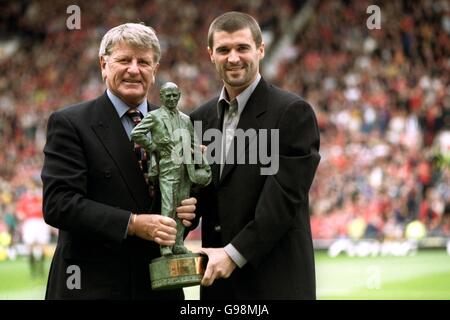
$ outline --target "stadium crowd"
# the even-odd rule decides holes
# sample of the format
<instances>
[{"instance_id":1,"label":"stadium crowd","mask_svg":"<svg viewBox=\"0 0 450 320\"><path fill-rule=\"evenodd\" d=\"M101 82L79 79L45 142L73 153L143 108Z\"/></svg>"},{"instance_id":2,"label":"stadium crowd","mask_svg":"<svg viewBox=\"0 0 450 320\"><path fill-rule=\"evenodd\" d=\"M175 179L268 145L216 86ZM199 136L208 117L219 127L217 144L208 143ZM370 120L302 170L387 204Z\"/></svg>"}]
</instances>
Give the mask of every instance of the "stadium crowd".
<instances>
[{"instance_id":1,"label":"stadium crowd","mask_svg":"<svg viewBox=\"0 0 450 320\"><path fill-rule=\"evenodd\" d=\"M284 55L277 65L272 82L304 97L315 109L321 131L321 163L310 193L313 237L320 240L347 236L383 239L403 239L408 222L419 220L426 226L428 236L450 236L450 5L445 1L422 1L413 4L407 1L379 2L382 16L381 29L369 30L366 25L368 1L315 1L314 12L289 46L283 49ZM217 93L220 87L206 51L206 35L209 22L223 11L236 10L248 12L258 19L270 48L276 46L281 35L287 31L306 1L283 0L233 1L174 1L108 0L80 4L81 29L69 30L66 25L67 7L74 1L14 1L3 3L0 17L0 100L0 234L7 232L13 235L13 241L21 242L20 225L26 215L18 204L41 187L40 176L47 118L53 110L72 103L93 98L104 92L98 65L98 43L106 30L121 23L142 21L155 28L162 45L162 59L156 85L149 96L151 101L158 103L157 87L169 80L178 84L182 91L181 110L187 113ZM362 221L361 232L349 232L349 226L356 221Z\"/></svg>"},{"instance_id":2,"label":"stadium crowd","mask_svg":"<svg viewBox=\"0 0 450 320\"><path fill-rule=\"evenodd\" d=\"M315 106L320 125L322 161L311 193L313 234L315 238L336 238L348 236L351 222L363 218L363 227L353 236L380 239L403 239L408 222L418 219L425 225L429 236L450 236L450 174L448 157L450 153L450 7L447 1L422 1L417 3L394 1L381 5L382 18L380 30L369 30L366 26L367 15L363 14L370 3L362 1L325 1L320 3L305 32L300 33L278 71L276 81L279 85L299 93Z\"/></svg>"}]
</instances>

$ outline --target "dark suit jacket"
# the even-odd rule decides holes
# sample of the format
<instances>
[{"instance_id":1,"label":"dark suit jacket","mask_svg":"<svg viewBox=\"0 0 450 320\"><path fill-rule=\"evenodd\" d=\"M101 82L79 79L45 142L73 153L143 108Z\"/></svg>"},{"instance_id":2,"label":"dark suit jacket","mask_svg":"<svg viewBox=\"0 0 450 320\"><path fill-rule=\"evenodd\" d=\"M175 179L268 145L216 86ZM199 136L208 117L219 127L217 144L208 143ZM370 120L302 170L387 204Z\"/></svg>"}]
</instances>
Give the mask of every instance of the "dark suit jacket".
<instances>
[{"instance_id":1,"label":"dark suit jacket","mask_svg":"<svg viewBox=\"0 0 450 320\"><path fill-rule=\"evenodd\" d=\"M319 131L314 113L310 105L299 97L268 84L262 78L241 114L238 129L279 129L279 171L273 175L260 175L261 164L226 164L219 181L219 164L212 164L213 183L198 193L197 216L202 216L202 247L222 247L230 243L249 261L242 269L236 268L229 279L216 280L211 287L202 287L201 299L315 299L315 268L308 207L308 193L320 159L319 150ZM192 121L202 121L203 131L213 128L221 130L222 121L218 119L217 105L218 96L199 108L191 114ZM245 152L246 160L249 155L249 141L247 139ZM236 158L242 157L235 151ZM207 145L209 141L202 141Z\"/></svg>"},{"instance_id":2,"label":"dark suit jacket","mask_svg":"<svg viewBox=\"0 0 450 320\"><path fill-rule=\"evenodd\" d=\"M97 99L62 109L53 113L48 120L47 141L44 150L45 158L42 174L44 189L44 201L43 206L45 222L59 229L58 242L51 266L46 293L46 299L135 299L184 298L181 290L155 292L151 290L149 270L150 260L160 256L159 247L156 243L135 237L125 238L130 212L140 213L159 212L158 200L151 200L141 171L129 140L117 113L106 93ZM68 289L67 282L74 284L73 272L67 272L70 265L79 266L81 273L81 289ZM150 109L157 107L151 105Z\"/></svg>"}]
</instances>

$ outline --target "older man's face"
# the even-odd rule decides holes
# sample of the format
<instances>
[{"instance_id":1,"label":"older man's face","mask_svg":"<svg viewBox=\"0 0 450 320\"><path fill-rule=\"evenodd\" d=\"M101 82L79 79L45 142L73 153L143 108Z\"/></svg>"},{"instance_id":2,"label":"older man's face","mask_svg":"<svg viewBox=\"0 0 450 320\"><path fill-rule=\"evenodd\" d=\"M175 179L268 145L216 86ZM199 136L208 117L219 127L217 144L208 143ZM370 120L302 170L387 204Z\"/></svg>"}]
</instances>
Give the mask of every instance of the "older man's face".
<instances>
[{"instance_id":1,"label":"older man's face","mask_svg":"<svg viewBox=\"0 0 450 320\"><path fill-rule=\"evenodd\" d=\"M108 56L101 57L100 61L103 77L106 81L107 88L126 103L130 106L135 106L139 104L145 99L150 88L155 83L155 77L159 64L154 61L154 52L150 49L137 48L122 42L115 45L112 50L112 53Z\"/></svg>"}]
</instances>

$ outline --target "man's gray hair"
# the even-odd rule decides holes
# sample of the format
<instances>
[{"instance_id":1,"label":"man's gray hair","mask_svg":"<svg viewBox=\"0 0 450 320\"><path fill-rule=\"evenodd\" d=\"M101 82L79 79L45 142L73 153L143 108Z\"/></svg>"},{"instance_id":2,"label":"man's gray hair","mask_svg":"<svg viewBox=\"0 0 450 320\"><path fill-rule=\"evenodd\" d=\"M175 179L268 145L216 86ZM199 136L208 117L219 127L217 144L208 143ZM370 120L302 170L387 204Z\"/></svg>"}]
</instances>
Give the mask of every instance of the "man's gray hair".
<instances>
[{"instance_id":1,"label":"man's gray hair","mask_svg":"<svg viewBox=\"0 0 450 320\"><path fill-rule=\"evenodd\" d=\"M115 27L109 30L103 37L100 45L99 54L99 58L110 55L113 47L117 44L121 42L140 48L151 49L153 50L155 63L159 63L161 52L159 41L153 28L137 23L127 23Z\"/></svg>"}]
</instances>

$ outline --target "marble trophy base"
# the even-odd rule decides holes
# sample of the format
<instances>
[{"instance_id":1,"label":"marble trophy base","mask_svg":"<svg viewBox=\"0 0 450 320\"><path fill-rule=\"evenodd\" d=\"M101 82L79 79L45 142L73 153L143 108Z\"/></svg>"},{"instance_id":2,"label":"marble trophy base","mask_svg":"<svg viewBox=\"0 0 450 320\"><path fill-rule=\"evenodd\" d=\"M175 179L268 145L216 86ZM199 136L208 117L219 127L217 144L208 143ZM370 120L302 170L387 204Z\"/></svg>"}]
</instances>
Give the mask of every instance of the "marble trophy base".
<instances>
[{"instance_id":1,"label":"marble trophy base","mask_svg":"<svg viewBox=\"0 0 450 320\"><path fill-rule=\"evenodd\" d=\"M189 253L185 254L172 255L153 259L150 265L151 286L153 290L173 289L191 286L199 285L203 276L206 266L207 260L207 256L197 253Z\"/></svg>"}]
</instances>

